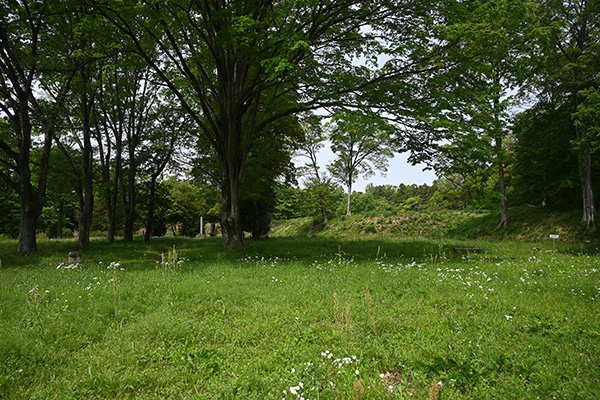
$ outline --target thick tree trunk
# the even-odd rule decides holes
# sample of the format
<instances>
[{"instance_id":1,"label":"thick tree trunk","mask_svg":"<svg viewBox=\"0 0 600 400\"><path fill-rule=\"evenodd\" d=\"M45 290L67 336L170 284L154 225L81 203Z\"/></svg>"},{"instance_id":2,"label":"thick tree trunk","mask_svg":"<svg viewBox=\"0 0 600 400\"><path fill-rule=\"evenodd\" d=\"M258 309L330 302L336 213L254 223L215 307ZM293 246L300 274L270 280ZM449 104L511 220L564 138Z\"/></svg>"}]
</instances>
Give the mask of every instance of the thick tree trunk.
<instances>
[{"instance_id":1,"label":"thick tree trunk","mask_svg":"<svg viewBox=\"0 0 600 400\"><path fill-rule=\"evenodd\" d=\"M46 184L51 146L53 134L49 123L45 128L43 152L41 157L36 190L32 187L31 180L30 157L31 135L32 127L27 107L27 101L23 100L17 125L18 154L16 161L19 180L17 187L17 191L20 199L20 230L18 246L18 253L24 255L30 255L38 251L36 240L36 228L37 220L40 216L45 199L46 193Z\"/></svg>"},{"instance_id":2,"label":"thick tree trunk","mask_svg":"<svg viewBox=\"0 0 600 400\"><path fill-rule=\"evenodd\" d=\"M29 255L37 252L36 233L36 223L41 211L41 207L39 202L34 193L31 183L31 172L29 164L29 149L30 141L28 140L29 134L25 133L24 143L19 143L19 158L17 165L19 178L18 191L20 202L20 225L19 232L18 253L24 255ZM26 127L30 131L30 125Z\"/></svg>"},{"instance_id":3,"label":"thick tree trunk","mask_svg":"<svg viewBox=\"0 0 600 400\"><path fill-rule=\"evenodd\" d=\"M36 240L36 223L40 213L37 209L38 207L32 204L32 199L26 194L21 194L21 204L20 209L21 213L20 218L20 229L18 245L18 253L22 255L30 255L38 251Z\"/></svg>"},{"instance_id":4,"label":"thick tree trunk","mask_svg":"<svg viewBox=\"0 0 600 400\"><path fill-rule=\"evenodd\" d=\"M88 248L90 243L90 229L91 225L92 205L92 201L87 199L83 203L80 208L80 215L78 223L78 243L80 247L84 248Z\"/></svg>"},{"instance_id":5,"label":"thick tree trunk","mask_svg":"<svg viewBox=\"0 0 600 400\"><path fill-rule=\"evenodd\" d=\"M223 243L223 248L227 250L233 247L240 247L244 246L244 235L241 223L240 205L241 183L237 178L236 174L223 174L223 180L221 188L222 194L222 214L221 223Z\"/></svg>"}]
</instances>

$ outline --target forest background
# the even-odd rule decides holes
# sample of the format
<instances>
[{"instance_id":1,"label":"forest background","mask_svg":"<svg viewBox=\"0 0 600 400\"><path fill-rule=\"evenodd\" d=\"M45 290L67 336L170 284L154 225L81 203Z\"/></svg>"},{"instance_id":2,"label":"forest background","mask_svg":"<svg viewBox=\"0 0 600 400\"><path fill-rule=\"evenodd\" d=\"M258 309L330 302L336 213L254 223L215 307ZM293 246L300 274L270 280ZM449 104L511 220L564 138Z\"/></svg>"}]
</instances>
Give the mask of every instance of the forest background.
<instances>
[{"instance_id":1,"label":"forest background","mask_svg":"<svg viewBox=\"0 0 600 400\"><path fill-rule=\"evenodd\" d=\"M130 242L138 232L146 239L162 235L222 234L225 249L243 245L245 231L256 237L267 235L271 220L310 216L326 223L330 218L353 213L396 213L415 210L500 210L500 227L510 224L509 206L534 205L567 213L579 209L584 226L593 230L599 167L597 153L600 128L600 1L503 1L383 2L371 5L350 1L93 1L5 1L0 1L0 234L19 239L18 253L29 254L37 251L36 236L78 237L80 247L88 247L90 237L103 236L112 243L117 235ZM412 163L423 163L434 170L438 178L432 185L367 186L363 193L351 190L356 179L386 170L391 156L408 151ZM316 157L327 142L336 157L324 168Z\"/></svg>"}]
</instances>

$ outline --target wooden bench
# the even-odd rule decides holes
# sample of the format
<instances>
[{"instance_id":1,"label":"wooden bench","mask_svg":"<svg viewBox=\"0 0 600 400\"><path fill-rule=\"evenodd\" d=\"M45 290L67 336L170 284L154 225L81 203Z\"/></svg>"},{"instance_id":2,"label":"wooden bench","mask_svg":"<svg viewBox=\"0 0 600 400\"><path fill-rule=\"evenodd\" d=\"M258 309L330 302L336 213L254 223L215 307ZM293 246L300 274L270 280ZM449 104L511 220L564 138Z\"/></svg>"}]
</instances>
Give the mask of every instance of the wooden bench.
<instances>
[{"instance_id":1,"label":"wooden bench","mask_svg":"<svg viewBox=\"0 0 600 400\"><path fill-rule=\"evenodd\" d=\"M465 252L479 252L483 249L480 247L454 247L453 250L458 253Z\"/></svg>"}]
</instances>

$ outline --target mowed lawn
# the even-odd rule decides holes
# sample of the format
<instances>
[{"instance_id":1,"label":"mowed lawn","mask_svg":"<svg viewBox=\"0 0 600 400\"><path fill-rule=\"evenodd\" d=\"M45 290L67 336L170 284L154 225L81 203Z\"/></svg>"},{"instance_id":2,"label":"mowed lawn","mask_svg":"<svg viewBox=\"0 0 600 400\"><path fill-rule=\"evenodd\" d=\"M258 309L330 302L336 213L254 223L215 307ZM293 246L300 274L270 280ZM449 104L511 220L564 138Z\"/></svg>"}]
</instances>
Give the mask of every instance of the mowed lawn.
<instances>
[{"instance_id":1,"label":"mowed lawn","mask_svg":"<svg viewBox=\"0 0 600 400\"><path fill-rule=\"evenodd\" d=\"M595 246L559 244L555 253L551 243L471 242L413 239L342 240L306 237L302 238L276 238L250 243L245 249L222 252L219 239L189 239L167 238L110 245L94 240L79 265L66 264L68 251L77 250L75 241L40 241L40 254L30 257L15 256L16 241L0 241L0 398L13 399L153 399L595 399L600 398L600 257ZM481 253L455 254L453 246L482 246ZM156 255L174 247L176 252L166 253L161 264Z\"/></svg>"}]
</instances>

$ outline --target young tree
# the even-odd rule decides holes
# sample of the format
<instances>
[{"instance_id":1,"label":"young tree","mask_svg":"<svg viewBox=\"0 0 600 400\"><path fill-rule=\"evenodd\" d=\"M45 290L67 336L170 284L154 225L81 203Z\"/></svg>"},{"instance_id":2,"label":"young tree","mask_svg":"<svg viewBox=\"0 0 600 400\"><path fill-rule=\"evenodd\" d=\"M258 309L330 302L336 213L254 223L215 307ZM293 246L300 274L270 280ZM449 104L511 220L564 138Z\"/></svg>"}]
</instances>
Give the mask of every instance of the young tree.
<instances>
[{"instance_id":1,"label":"young tree","mask_svg":"<svg viewBox=\"0 0 600 400\"><path fill-rule=\"evenodd\" d=\"M375 170L386 171L389 159L394 155L391 145L391 135L394 129L380 119L354 112L340 111L333 117L329 138L332 144L331 149L337 156L328 166L331 175L347 188L347 207L346 214L351 216L351 205L352 185L359 176L369 177L374 174Z\"/></svg>"},{"instance_id":2,"label":"young tree","mask_svg":"<svg viewBox=\"0 0 600 400\"><path fill-rule=\"evenodd\" d=\"M310 115L301 122L304 129L304 141L301 142L299 148L296 153L297 157L307 158L308 160L299 170L306 178L304 183L309 192L315 195L319 202L324 223L328 223L327 200L328 196L331 192L331 179L321 172L317 157L319 152L325 147L324 143L326 139L321 120L317 115Z\"/></svg>"}]
</instances>

